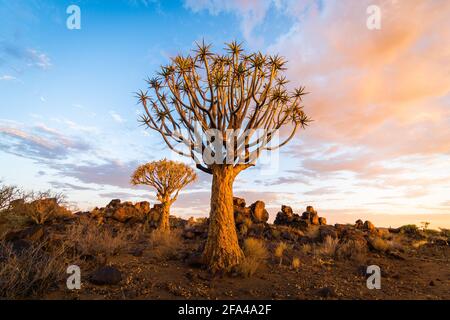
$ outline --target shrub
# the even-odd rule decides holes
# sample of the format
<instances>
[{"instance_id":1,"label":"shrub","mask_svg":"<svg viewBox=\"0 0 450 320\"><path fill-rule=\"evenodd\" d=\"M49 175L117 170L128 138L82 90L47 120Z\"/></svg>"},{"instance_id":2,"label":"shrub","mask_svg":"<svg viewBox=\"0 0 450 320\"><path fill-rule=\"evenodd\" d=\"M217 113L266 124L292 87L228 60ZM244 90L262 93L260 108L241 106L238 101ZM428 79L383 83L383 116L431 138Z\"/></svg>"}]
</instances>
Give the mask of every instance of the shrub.
<instances>
[{"instance_id":1,"label":"shrub","mask_svg":"<svg viewBox=\"0 0 450 320\"><path fill-rule=\"evenodd\" d=\"M373 249L377 251L384 252L388 251L390 248L390 243L387 241L379 237L369 237L369 239L368 240Z\"/></svg>"},{"instance_id":2,"label":"shrub","mask_svg":"<svg viewBox=\"0 0 450 320\"><path fill-rule=\"evenodd\" d=\"M336 254L336 258L344 260L349 259L358 262L362 262L366 256L367 252L367 246L359 241L351 240L350 240L341 244L337 247Z\"/></svg>"},{"instance_id":3,"label":"shrub","mask_svg":"<svg viewBox=\"0 0 450 320\"><path fill-rule=\"evenodd\" d=\"M339 241L338 239L335 239L330 236L326 236L322 244L318 249L318 253L325 256L334 257L336 253L337 246Z\"/></svg>"},{"instance_id":4,"label":"shrub","mask_svg":"<svg viewBox=\"0 0 450 320\"><path fill-rule=\"evenodd\" d=\"M279 258L279 265L281 266L282 264L284 252L287 248L287 244L283 242L280 242L275 249L275 253L274 251L275 257Z\"/></svg>"},{"instance_id":5,"label":"shrub","mask_svg":"<svg viewBox=\"0 0 450 320\"><path fill-rule=\"evenodd\" d=\"M267 249L263 241L258 239L253 238L249 238L244 241L243 248L244 254L245 256L243 260L237 267L237 272L242 275L246 277L252 276L258 269L262 262L266 260L268 256Z\"/></svg>"},{"instance_id":6,"label":"shrub","mask_svg":"<svg viewBox=\"0 0 450 320\"><path fill-rule=\"evenodd\" d=\"M312 245L310 244L304 244L300 247L301 249L301 250L304 254L308 254L312 252L313 250Z\"/></svg>"},{"instance_id":7,"label":"shrub","mask_svg":"<svg viewBox=\"0 0 450 320\"><path fill-rule=\"evenodd\" d=\"M109 257L118 253L122 249L126 247L129 242L129 233L124 230L120 230L114 234L112 231L105 226L100 226L87 221L81 220L80 222L69 227L66 233L66 241L72 245L81 256L93 256L104 255L105 257Z\"/></svg>"},{"instance_id":8,"label":"shrub","mask_svg":"<svg viewBox=\"0 0 450 320\"><path fill-rule=\"evenodd\" d=\"M292 261L292 267L295 271L296 270L300 268L300 259L298 257L294 257Z\"/></svg>"},{"instance_id":9,"label":"shrub","mask_svg":"<svg viewBox=\"0 0 450 320\"><path fill-rule=\"evenodd\" d=\"M24 298L41 295L56 284L66 276L65 271L66 266L64 259L65 248L62 246L50 253L44 250L45 243L36 244L18 253L13 252L11 245L4 242L0 242L0 298L13 299Z\"/></svg>"},{"instance_id":10,"label":"shrub","mask_svg":"<svg viewBox=\"0 0 450 320\"><path fill-rule=\"evenodd\" d=\"M417 233L419 230L417 226L413 224L408 224L410 225L405 225L400 227L400 233L402 233L412 235L417 234Z\"/></svg>"},{"instance_id":11,"label":"shrub","mask_svg":"<svg viewBox=\"0 0 450 320\"><path fill-rule=\"evenodd\" d=\"M150 239L150 243L154 254L160 259L166 259L172 257L180 246L181 242L181 233L177 230L172 230L170 233L165 230L159 230L157 229L151 232Z\"/></svg>"}]
</instances>

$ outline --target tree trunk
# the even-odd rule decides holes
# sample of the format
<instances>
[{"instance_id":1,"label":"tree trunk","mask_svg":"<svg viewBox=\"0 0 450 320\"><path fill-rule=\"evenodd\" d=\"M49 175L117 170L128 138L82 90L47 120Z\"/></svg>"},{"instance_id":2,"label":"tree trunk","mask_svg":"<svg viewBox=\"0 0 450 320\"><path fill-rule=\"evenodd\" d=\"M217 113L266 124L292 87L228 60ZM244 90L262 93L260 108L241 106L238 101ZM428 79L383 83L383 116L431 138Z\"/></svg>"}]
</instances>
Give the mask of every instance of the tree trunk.
<instances>
[{"instance_id":1,"label":"tree trunk","mask_svg":"<svg viewBox=\"0 0 450 320\"><path fill-rule=\"evenodd\" d=\"M208 237L203 254L203 260L207 265L209 270L213 272L220 271L228 271L234 266L240 263L244 255L239 245L235 224L233 206L233 193L232 189L235 176L234 168L230 165L217 165L212 168L213 172L213 177L211 195L211 207Z\"/></svg>"},{"instance_id":2,"label":"tree trunk","mask_svg":"<svg viewBox=\"0 0 450 320\"><path fill-rule=\"evenodd\" d=\"M163 200L161 204L162 204L161 208L160 217L158 228L158 230L169 232L170 230L170 224L169 220L170 214L170 207L171 203L170 200Z\"/></svg>"}]
</instances>

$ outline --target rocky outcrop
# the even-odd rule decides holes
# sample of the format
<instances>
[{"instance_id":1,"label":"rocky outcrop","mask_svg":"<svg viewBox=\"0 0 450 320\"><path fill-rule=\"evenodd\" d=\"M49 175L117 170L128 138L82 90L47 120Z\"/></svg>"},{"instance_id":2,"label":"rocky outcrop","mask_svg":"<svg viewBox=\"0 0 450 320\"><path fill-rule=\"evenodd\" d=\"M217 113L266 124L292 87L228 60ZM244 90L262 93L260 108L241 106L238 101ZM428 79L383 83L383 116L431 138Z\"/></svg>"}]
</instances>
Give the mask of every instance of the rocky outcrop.
<instances>
[{"instance_id":1,"label":"rocky outcrop","mask_svg":"<svg viewBox=\"0 0 450 320\"><path fill-rule=\"evenodd\" d=\"M275 225L279 225L290 226L294 228L298 228L304 230L308 229L312 225L318 226L321 225L326 225L326 219L322 217L319 217L317 212L312 206L308 206L305 212L303 212L301 216L297 214L293 213L293 211L291 207L283 205L278 213L274 222Z\"/></svg>"},{"instance_id":2,"label":"rocky outcrop","mask_svg":"<svg viewBox=\"0 0 450 320\"><path fill-rule=\"evenodd\" d=\"M96 208L91 211L90 214L91 217L96 219L100 222L104 222L105 219L111 219L121 223L128 223L150 221L155 220L156 213L159 212L157 208L150 208L150 203L146 201L138 202L134 204L131 202L123 202L119 199L113 199L105 208Z\"/></svg>"}]
</instances>

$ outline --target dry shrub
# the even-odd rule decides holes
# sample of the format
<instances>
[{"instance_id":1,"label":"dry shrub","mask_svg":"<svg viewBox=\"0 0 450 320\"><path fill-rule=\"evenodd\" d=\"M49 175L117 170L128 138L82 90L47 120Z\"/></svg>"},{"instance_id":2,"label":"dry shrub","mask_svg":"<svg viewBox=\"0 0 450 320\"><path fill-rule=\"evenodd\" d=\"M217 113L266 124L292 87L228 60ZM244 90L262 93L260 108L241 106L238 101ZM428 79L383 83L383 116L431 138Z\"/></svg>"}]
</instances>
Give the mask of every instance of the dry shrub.
<instances>
[{"instance_id":1,"label":"dry shrub","mask_svg":"<svg viewBox=\"0 0 450 320\"><path fill-rule=\"evenodd\" d=\"M305 232L304 235L309 238L314 240L318 238L320 235L320 230L318 226L311 225Z\"/></svg>"},{"instance_id":2,"label":"dry shrub","mask_svg":"<svg viewBox=\"0 0 450 320\"><path fill-rule=\"evenodd\" d=\"M357 262L362 263L367 255L367 248L366 244L359 241L351 240L350 240L341 244L337 247L336 254L336 258L344 260L352 260Z\"/></svg>"},{"instance_id":3,"label":"dry shrub","mask_svg":"<svg viewBox=\"0 0 450 320\"><path fill-rule=\"evenodd\" d=\"M91 256L104 255L105 257L109 257L118 254L120 250L126 247L132 239L130 239L130 233L126 230L120 230L114 233L114 232L105 226L100 226L90 221L81 220L80 222L69 227L66 233L66 241L73 245L78 253L83 256Z\"/></svg>"},{"instance_id":4,"label":"dry shrub","mask_svg":"<svg viewBox=\"0 0 450 320\"><path fill-rule=\"evenodd\" d=\"M300 248L302 253L304 254L308 254L312 252L313 250L313 248L311 244L302 244Z\"/></svg>"},{"instance_id":5,"label":"dry shrub","mask_svg":"<svg viewBox=\"0 0 450 320\"><path fill-rule=\"evenodd\" d=\"M248 277L252 276L257 270L261 264L267 259L268 255L267 249L263 241L258 239L253 238L249 238L244 241L243 249L245 256L242 262L237 266L237 272L243 276Z\"/></svg>"},{"instance_id":6,"label":"dry shrub","mask_svg":"<svg viewBox=\"0 0 450 320\"><path fill-rule=\"evenodd\" d=\"M326 236L322 244L317 248L317 252L318 254L330 257L334 257L335 255L339 240L335 239L330 236Z\"/></svg>"},{"instance_id":7,"label":"dry shrub","mask_svg":"<svg viewBox=\"0 0 450 320\"><path fill-rule=\"evenodd\" d=\"M66 266L64 259L65 249L62 245L51 253L46 251L44 243L35 244L19 253L14 252L11 245L4 242L0 242L0 298L13 299L18 299L42 295L49 289L54 286L66 276L65 272Z\"/></svg>"},{"instance_id":8,"label":"dry shrub","mask_svg":"<svg viewBox=\"0 0 450 320\"><path fill-rule=\"evenodd\" d=\"M173 230L169 232L167 231L155 229L150 236L150 243L154 253L157 257L161 259L165 259L173 257L180 246L182 242L181 237L181 232L178 230Z\"/></svg>"},{"instance_id":9,"label":"dry shrub","mask_svg":"<svg viewBox=\"0 0 450 320\"><path fill-rule=\"evenodd\" d=\"M369 240L370 245L371 243L372 248L376 250L377 251L384 252L388 251L391 247L390 246L390 242L387 241L379 237L370 237Z\"/></svg>"},{"instance_id":10,"label":"dry shrub","mask_svg":"<svg viewBox=\"0 0 450 320\"><path fill-rule=\"evenodd\" d=\"M284 252L287 248L288 247L286 243L282 242L280 242L275 249L274 253L275 257L279 258L279 263L280 267L282 265Z\"/></svg>"},{"instance_id":11,"label":"dry shrub","mask_svg":"<svg viewBox=\"0 0 450 320\"><path fill-rule=\"evenodd\" d=\"M298 270L300 267L300 259L298 257L294 257L292 261L292 267L294 270Z\"/></svg>"},{"instance_id":12,"label":"dry shrub","mask_svg":"<svg viewBox=\"0 0 450 320\"><path fill-rule=\"evenodd\" d=\"M416 249L418 249L422 246L428 243L428 240L417 240L419 241L415 241L412 243L412 247Z\"/></svg>"}]
</instances>

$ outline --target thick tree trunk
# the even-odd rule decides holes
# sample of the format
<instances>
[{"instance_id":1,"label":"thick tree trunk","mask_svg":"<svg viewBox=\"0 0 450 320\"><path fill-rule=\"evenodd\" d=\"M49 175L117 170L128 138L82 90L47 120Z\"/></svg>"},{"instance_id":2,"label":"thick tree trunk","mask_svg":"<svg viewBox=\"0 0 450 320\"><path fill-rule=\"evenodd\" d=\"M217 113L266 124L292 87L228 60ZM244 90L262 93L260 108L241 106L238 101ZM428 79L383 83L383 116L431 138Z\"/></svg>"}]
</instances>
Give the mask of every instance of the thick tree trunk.
<instances>
[{"instance_id":1,"label":"thick tree trunk","mask_svg":"<svg viewBox=\"0 0 450 320\"><path fill-rule=\"evenodd\" d=\"M213 169L213 178L211 194L211 207L208 237L203 254L203 259L211 272L222 271L227 271L241 262L244 255L239 245L235 225L233 207L233 193L232 189L235 176L233 166L229 165L216 165Z\"/></svg>"},{"instance_id":2,"label":"thick tree trunk","mask_svg":"<svg viewBox=\"0 0 450 320\"><path fill-rule=\"evenodd\" d=\"M171 203L170 200L163 200L161 210L159 223L158 228L158 230L169 232L170 230L170 225L169 221L170 213L170 207Z\"/></svg>"}]
</instances>

